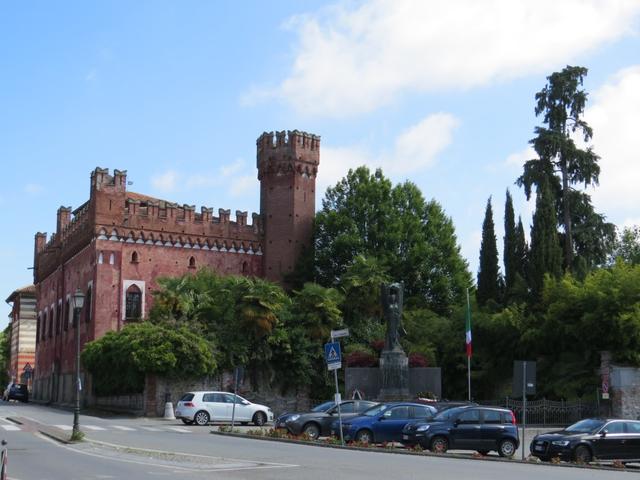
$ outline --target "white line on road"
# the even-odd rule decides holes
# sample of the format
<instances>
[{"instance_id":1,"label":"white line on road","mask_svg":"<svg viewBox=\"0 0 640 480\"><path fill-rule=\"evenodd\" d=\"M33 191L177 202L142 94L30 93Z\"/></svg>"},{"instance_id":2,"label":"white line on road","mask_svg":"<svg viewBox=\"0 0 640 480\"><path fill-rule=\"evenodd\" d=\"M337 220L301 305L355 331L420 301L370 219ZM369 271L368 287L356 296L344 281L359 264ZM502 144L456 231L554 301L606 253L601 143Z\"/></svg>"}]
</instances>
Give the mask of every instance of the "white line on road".
<instances>
[{"instance_id":1,"label":"white line on road","mask_svg":"<svg viewBox=\"0 0 640 480\"><path fill-rule=\"evenodd\" d=\"M113 428L125 431L135 431L135 429L130 427L122 426L113 426Z\"/></svg>"},{"instance_id":2,"label":"white line on road","mask_svg":"<svg viewBox=\"0 0 640 480\"><path fill-rule=\"evenodd\" d=\"M98 431L102 431L107 430L104 428L99 426L89 425L84 425L83 428L85 428L89 430Z\"/></svg>"},{"instance_id":3,"label":"white line on road","mask_svg":"<svg viewBox=\"0 0 640 480\"><path fill-rule=\"evenodd\" d=\"M72 430L72 426L66 425L53 425L53 427L66 431L70 431Z\"/></svg>"},{"instance_id":4,"label":"white line on road","mask_svg":"<svg viewBox=\"0 0 640 480\"><path fill-rule=\"evenodd\" d=\"M9 431L17 431L21 430L21 428L15 425L0 425L4 430Z\"/></svg>"},{"instance_id":5,"label":"white line on road","mask_svg":"<svg viewBox=\"0 0 640 480\"><path fill-rule=\"evenodd\" d=\"M162 431L161 429L152 427L145 427L143 426L139 428L146 430L147 431L158 432Z\"/></svg>"},{"instance_id":6,"label":"white line on road","mask_svg":"<svg viewBox=\"0 0 640 480\"><path fill-rule=\"evenodd\" d=\"M165 427L169 430L175 431L181 433L192 433L191 430L179 427Z\"/></svg>"}]
</instances>

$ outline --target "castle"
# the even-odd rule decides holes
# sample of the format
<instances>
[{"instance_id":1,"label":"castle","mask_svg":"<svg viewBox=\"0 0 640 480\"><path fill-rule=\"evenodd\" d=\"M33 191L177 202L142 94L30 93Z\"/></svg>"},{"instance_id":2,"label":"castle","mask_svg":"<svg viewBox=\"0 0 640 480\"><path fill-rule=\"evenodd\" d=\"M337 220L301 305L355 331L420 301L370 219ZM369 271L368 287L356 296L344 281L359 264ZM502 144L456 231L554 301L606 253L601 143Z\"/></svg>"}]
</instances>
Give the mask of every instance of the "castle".
<instances>
[{"instance_id":1,"label":"castle","mask_svg":"<svg viewBox=\"0 0 640 480\"><path fill-rule=\"evenodd\" d=\"M212 208L202 207L198 213L193 205L179 205L145 195L127 191L127 172L97 168L91 174L89 200L75 209L60 207L57 212L56 232L47 240L47 234L38 232L35 236L34 267L37 318L35 371L33 398L60 403L72 403L74 388L75 328L79 328L81 345L101 337L108 331L119 330L129 322L146 318L152 303L157 277L179 276L207 266L219 273L255 276L282 283L285 275L292 272L302 250L310 245L315 211L315 183L319 162L320 136L294 130L262 134L257 141L257 167L260 184L260 214L253 213L249 224L247 212L235 211L235 221L231 219L230 210L219 209L216 217ZM73 295L79 289L85 297L78 325L73 320Z\"/></svg>"}]
</instances>

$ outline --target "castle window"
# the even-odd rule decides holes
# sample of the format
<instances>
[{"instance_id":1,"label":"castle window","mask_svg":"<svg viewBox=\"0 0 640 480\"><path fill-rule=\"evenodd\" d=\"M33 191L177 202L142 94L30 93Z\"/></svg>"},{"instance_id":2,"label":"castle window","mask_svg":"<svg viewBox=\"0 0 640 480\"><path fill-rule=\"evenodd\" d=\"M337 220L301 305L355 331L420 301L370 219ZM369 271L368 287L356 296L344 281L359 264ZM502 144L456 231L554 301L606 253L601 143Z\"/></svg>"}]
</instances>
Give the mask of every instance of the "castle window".
<instances>
[{"instance_id":1,"label":"castle window","mask_svg":"<svg viewBox=\"0 0 640 480\"><path fill-rule=\"evenodd\" d=\"M248 269L248 265L246 261L242 263L242 273L245 274L247 273Z\"/></svg>"},{"instance_id":2,"label":"castle window","mask_svg":"<svg viewBox=\"0 0 640 480\"><path fill-rule=\"evenodd\" d=\"M114 253L110 253L109 262L110 265L114 265L115 261L115 257Z\"/></svg>"},{"instance_id":3,"label":"castle window","mask_svg":"<svg viewBox=\"0 0 640 480\"><path fill-rule=\"evenodd\" d=\"M103 264L104 261L103 254L102 252L99 252L98 259L98 264Z\"/></svg>"},{"instance_id":4,"label":"castle window","mask_svg":"<svg viewBox=\"0 0 640 480\"><path fill-rule=\"evenodd\" d=\"M63 313L64 314L66 313L67 318L64 322L64 330L67 331L71 320L70 314L70 310L69 299L67 299Z\"/></svg>"},{"instance_id":5,"label":"castle window","mask_svg":"<svg viewBox=\"0 0 640 480\"><path fill-rule=\"evenodd\" d=\"M141 303L142 293L139 288L139 287L135 285L131 285L126 292L126 320L136 320L141 318Z\"/></svg>"},{"instance_id":6,"label":"castle window","mask_svg":"<svg viewBox=\"0 0 640 480\"><path fill-rule=\"evenodd\" d=\"M60 333L61 332L62 312L62 304L58 303L57 307L56 322L56 333Z\"/></svg>"},{"instance_id":7,"label":"castle window","mask_svg":"<svg viewBox=\"0 0 640 480\"><path fill-rule=\"evenodd\" d=\"M53 337L54 329L54 317L55 317L54 313L55 313L53 309L52 309L49 320L49 325L48 334L49 338L52 338Z\"/></svg>"},{"instance_id":8,"label":"castle window","mask_svg":"<svg viewBox=\"0 0 640 480\"><path fill-rule=\"evenodd\" d=\"M134 251L131 256L131 263L139 263L139 258L138 253Z\"/></svg>"},{"instance_id":9,"label":"castle window","mask_svg":"<svg viewBox=\"0 0 640 480\"><path fill-rule=\"evenodd\" d=\"M193 256L189 258L189 268L196 268L196 261L194 257Z\"/></svg>"},{"instance_id":10,"label":"castle window","mask_svg":"<svg viewBox=\"0 0 640 480\"><path fill-rule=\"evenodd\" d=\"M42 328L42 335L41 340L43 340L43 342L46 338L46 329L48 317L48 315L47 311L45 311L43 319Z\"/></svg>"},{"instance_id":11,"label":"castle window","mask_svg":"<svg viewBox=\"0 0 640 480\"><path fill-rule=\"evenodd\" d=\"M92 288L90 285L87 290L87 291L84 303L85 309L86 322L89 323L91 322L92 308Z\"/></svg>"},{"instance_id":12,"label":"castle window","mask_svg":"<svg viewBox=\"0 0 640 480\"><path fill-rule=\"evenodd\" d=\"M41 315L39 314L37 315L36 330L36 344L39 344L40 339L41 323Z\"/></svg>"}]
</instances>

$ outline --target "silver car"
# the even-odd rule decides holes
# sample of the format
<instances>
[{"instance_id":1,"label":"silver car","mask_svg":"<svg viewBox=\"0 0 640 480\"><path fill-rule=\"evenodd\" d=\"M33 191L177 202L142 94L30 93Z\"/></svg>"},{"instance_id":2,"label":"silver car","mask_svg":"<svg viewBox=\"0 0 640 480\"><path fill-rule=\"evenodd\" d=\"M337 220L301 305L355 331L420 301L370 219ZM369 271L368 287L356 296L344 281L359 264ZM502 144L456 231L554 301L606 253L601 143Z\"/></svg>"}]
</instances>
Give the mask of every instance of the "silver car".
<instances>
[{"instance_id":1,"label":"silver car","mask_svg":"<svg viewBox=\"0 0 640 480\"><path fill-rule=\"evenodd\" d=\"M228 392L206 391L198 391L185 393L177 403L175 416L180 419L186 424L195 424L203 426L211 422L231 422L233 415L236 422L243 424L251 422L258 427L273 421L273 412L269 407L251 402L239 396Z\"/></svg>"}]
</instances>

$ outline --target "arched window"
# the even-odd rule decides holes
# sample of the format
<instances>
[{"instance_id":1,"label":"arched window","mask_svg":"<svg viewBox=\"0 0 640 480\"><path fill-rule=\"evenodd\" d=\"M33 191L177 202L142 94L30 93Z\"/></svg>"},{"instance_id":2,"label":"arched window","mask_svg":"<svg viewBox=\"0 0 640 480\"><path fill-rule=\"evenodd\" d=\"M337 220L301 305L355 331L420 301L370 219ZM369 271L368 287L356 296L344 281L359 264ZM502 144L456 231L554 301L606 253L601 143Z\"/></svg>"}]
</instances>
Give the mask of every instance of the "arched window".
<instances>
[{"instance_id":1,"label":"arched window","mask_svg":"<svg viewBox=\"0 0 640 480\"><path fill-rule=\"evenodd\" d=\"M137 252L135 251L134 251L131 256L131 263L139 263L139 256Z\"/></svg>"},{"instance_id":2,"label":"arched window","mask_svg":"<svg viewBox=\"0 0 640 480\"><path fill-rule=\"evenodd\" d=\"M84 305L86 321L88 323L90 323L92 318L92 288L90 285L87 290L86 296L84 301Z\"/></svg>"},{"instance_id":3,"label":"arched window","mask_svg":"<svg viewBox=\"0 0 640 480\"><path fill-rule=\"evenodd\" d=\"M49 320L50 323L49 324L48 334L49 338L53 338L55 319L55 312L53 308L52 308Z\"/></svg>"},{"instance_id":4,"label":"arched window","mask_svg":"<svg viewBox=\"0 0 640 480\"><path fill-rule=\"evenodd\" d=\"M67 331L69 326L69 324L71 321L71 317L69 299L66 299L65 309L63 313L66 314L66 318L64 322L64 330Z\"/></svg>"},{"instance_id":5,"label":"arched window","mask_svg":"<svg viewBox=\"0 0 640 480\"><path fill-rule=\"evenodd\" d=\"M110 265L114 265L115 263L115 256L113 252L111 254L110 252L109 263Z\"/></svg>"},{"instance_id":6,"label":"arched window","mask_svg":"<svg viewBox=\"0 0 640 480\"><path fill-rule=\"evenodd\" d=\"M40 339L41 323L41 314L38 314L37 316L36 329L36 344L39 344Z\"/></svg>"},{"instance_id":7,"label":"arched window","mask_svg":"<svg viewBox=\"0 0 640 480\"><path fill-rule=\"evenodd\" d=\"M60 333L61 331L62 317L62 304L60 301L57 305L56 324L56 333Z\"/></svg>"},{"instance_id":8,"label":"arched window","mask_svg":"<svg viewBox=\"0 0 640 480\"><path fill-rule=\"evenodd\" d=\"M191 256L189 259L189 268L193 268L192 269L196 268L196 262L195 257Z\"/></svg>"},{"instance_id":9,"label":"arched window","mask_svg":"<svg viewBox=\"0 0 640 480\"><path fill-rule=\"evenodd\" d=\"M242 273L245 274L247 273L248 269L248 265L246 261L242 263Z\"/></svg>"},{"instance_id":10,"label":"arched window","mask_svg":"<svg viewBox=\"0 0 640 480\"><path fill-rule=\"evenodd\" d=\"M48 312L45 310L43 318L42 329L42 335L41 340L43 340L43 342L46 338L46 332L48 317Z\"/></svg>"},{"instance_id":11,"label":"arched window","mask_svg":"<svg viewBox=\"0 0 640 480\"><path fill-rule=\"evenodd\" d=\"M98 264L103 264L104 260L103 257L103 253L101 252L99 252L98 259Z\"/></svg>"},{"instance_id":12,"label":"arched window","mask_svg":"<svg viewBox=\"0 0 640 480\"><path fill-rule=\"evenodd\" d=\"M139 288L139 287L135 285L131 285L126 292L126 311L125 318L128 320L136 320L141 318L142 307L141 303L142 297L142 293Z\"/></svg>"}]
</instances>

